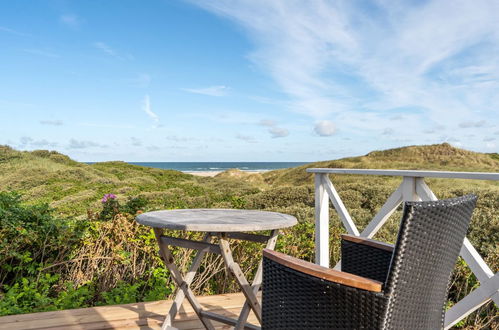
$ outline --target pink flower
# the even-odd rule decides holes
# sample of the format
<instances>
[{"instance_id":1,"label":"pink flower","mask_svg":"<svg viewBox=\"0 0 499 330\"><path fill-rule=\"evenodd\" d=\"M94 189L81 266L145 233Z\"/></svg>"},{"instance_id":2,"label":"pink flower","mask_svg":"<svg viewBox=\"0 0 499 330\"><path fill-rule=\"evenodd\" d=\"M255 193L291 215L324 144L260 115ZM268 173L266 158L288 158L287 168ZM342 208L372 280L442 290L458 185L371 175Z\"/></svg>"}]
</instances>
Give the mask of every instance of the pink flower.
<instances>
[{"instance_id":1,"label":"pink flower","mask_svg":"<svg viewBox=\"0 0 499 330\"><path fill-rule=\"evenodd\" d=\"M105 194L101 201L103 204L107 202L112 199L116 199L117 198L116 195L112 194Z\"/></svg>"}]
</instances>

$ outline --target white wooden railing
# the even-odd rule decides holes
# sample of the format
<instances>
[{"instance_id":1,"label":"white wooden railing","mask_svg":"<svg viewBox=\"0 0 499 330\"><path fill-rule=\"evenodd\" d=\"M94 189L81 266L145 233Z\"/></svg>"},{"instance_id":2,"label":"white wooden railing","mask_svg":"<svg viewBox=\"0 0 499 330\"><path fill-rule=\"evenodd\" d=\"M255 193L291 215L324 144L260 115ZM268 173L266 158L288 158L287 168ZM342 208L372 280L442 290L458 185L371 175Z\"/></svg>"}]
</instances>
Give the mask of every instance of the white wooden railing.
<instances>
[{"instance_id":1,"label":"white wooden railing","mask_svg":"<svg viewBox=\"0 0 499 330\"><path fill-rule=\"evenodd\" d=\"M330 199L348 233L353 235L371 238L384 224L401 203L405 201L424 201L437 200L436 196L426 184L423 178L442 178L482 180L490 180L499 181L499 173L461 172L422 171L400 170L348 169L309 168L307 172L315 174L315 247L316 263L326 267L330 267L329 252L329 201ZM390 176L399 176L403 178L399 187L394 191L371 221L362 232L358 230L327 174L383 175ZM445 319L445 329L448 329L488 301L493 300L499 307L499 271L495 275L467 238L465 238L460 253L462 257L480 282L480 286L475 289L446 312ZM334 268L341 269L340 261Z\"/></svg>"}]
</instances>

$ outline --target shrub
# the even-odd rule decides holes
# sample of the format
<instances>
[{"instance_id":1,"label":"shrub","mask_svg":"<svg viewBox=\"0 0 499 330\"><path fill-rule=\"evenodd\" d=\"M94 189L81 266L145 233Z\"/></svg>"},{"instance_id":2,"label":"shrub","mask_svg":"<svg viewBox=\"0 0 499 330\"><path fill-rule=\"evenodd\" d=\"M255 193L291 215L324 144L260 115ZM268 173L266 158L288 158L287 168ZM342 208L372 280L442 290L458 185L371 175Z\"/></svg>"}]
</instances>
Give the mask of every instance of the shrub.
<instances>
[{"instance_id":1,"label":"shrub","mask_svg":"<svg viewBox=\"0 0 499 330\"><path fill-rule=\"evenodd\" d=\"M264 209L296 205L313 206L315 202L313 192L311 188L304 186L293 187L278 187L253 195L248 198L248 207L256 209Z\"/></svg>"},{"instance_id":2,"label":"shrub","mask_svg":"<svg viewBox=\"0 0 499 330\"><path fill-rule=\"evenodd\" d=\"M115 194L105 194L101 201L103 208L99 215L99 219L104 220L110 220L114 218L120 211L120 205Z\"/></svg>"},{"instance_id":3,"label":"shrub","mask_svg":"<svg viewBox=\"0 0 499 330\"><path fill-rule=\"evenodd\" d=\"M30 205L21 202L21 195L14 192L0 192L0 285L12 283L19 278L36 274L44 266L61 260L65 254L78 240L82 231L82 227L71 223L63 219L55 218L52 214L52 209L45 203Z\"/></svg>"},{"instance_id":4,"label":"shrub","mask_svg":"<svg viewBox=\"0 0 499 330\"><path fill-rule=\"evenodd\" d=\"M142 210L146 207L148 203L147 199L141 196L137 196L139 197L129 197L129 198L125 204L121 208L121 212L123 213L127 213L133 215L137 214L137 212Z\"/></svg>"}]
</instances>

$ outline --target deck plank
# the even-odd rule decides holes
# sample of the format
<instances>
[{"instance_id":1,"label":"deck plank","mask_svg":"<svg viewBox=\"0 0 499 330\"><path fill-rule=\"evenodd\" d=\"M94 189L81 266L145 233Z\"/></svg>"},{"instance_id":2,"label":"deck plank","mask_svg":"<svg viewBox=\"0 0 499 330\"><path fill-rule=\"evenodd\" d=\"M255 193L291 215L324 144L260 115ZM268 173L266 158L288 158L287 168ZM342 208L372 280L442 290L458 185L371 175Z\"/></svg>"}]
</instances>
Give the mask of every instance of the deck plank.
<instances>
[{"instance_id":1,"label":"deck plank","mask_svg":"<svg viewBox=\"0 0 499 330\"><path fill-rule=\"evenodd\" d=\"M121 329L159 329L164 318L172 303L171 299L160 301L107 306L48 312L15 315L0 317L0 329L57 329L80 330ZM244 296L240 293L228 294L198 297L201 305L207 310L231 317L237 318L245 300ZM203 329L202 323L198 319L192 308L188 303L184 303L173 325L180 329ZM221 323L214 322L214 326L218 329L227 329L231 327ZM258 324L255 316L252 312L248 321L254 324Z\"/></svg>"}]
</instances>

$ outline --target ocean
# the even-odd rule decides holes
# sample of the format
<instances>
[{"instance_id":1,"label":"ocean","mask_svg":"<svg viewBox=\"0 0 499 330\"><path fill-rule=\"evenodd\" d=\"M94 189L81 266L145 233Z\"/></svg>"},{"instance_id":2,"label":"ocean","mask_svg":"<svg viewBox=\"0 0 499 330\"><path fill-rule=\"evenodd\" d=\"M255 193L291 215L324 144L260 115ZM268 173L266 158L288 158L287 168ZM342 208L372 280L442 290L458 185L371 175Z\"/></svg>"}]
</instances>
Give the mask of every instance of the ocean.
<instances>
[{"instance_id":1,"label":"ocean","mask_svg":"<svg viewBox=\"0 0 499 330\"><path fill-rule=\"evenodd\" d=\"M265 171L288 168L295 167L307 164L307 162L127 162L130 164L163 169L170 169L185 172L217 172L235 168L244 171Z\"/></svg>"}]
</instances>

